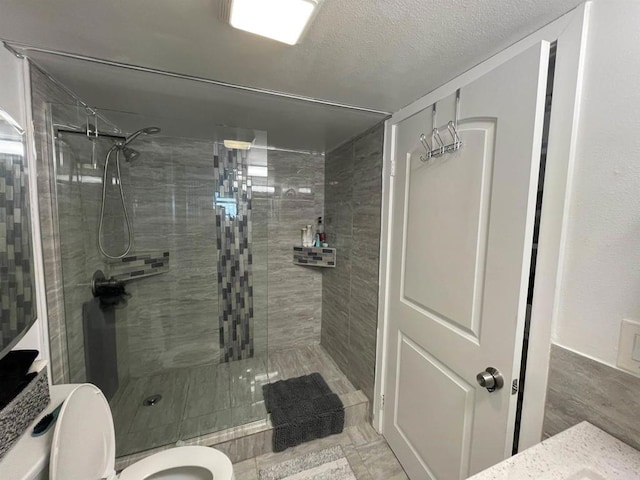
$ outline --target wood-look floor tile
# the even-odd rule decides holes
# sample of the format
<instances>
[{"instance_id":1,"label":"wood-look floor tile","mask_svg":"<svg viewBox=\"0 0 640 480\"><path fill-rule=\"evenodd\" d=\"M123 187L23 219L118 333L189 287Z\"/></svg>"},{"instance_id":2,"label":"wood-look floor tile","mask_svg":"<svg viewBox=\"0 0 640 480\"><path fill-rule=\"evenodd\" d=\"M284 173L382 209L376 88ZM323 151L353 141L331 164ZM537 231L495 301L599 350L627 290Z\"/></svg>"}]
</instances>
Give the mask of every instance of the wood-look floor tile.
<instances>
[{"instance_id":1,"label":"wood-look floor tile","mask_svg":"<svg viewBox=\"0 0 640 480\"><path fill-rule=\"evenodd\" d=\"M371 476L369 472L357 451L353 445L343 445L342 448L352 470L357 480L372 480Z\"/></svg>"},{"instance_id":2,"label":"wood-look floor tile","mask_svg":"<svg viewBox=\"0 0 640 480\"><path fill-rule=\"evenodd\" d=\"M232 408L232 417L234 426L244 425L250 423L266 419L268 414L267 413L264 400L255 403L236 406Z\"/></svg>"},{"instance_id":3,"label":"wood-look floor tile","mask_svg":"<svg viewBox=\"0 0 640 480\"><path fill-rule=\"evenodd\" d=\"M258 475L255 458L251 458L251 459L240 462L233 465L234 470L235 480L258 480Z\"/></svg>"},{"instance_id":4,"label":"wood-look floor tile","mask_svg":"<svg viewBox=\"0 0 640 480\"><path fill-rule=\"evenodd\" d=\"M354 446L360 446L376 442L383 438L368 422L364 422L347 428L345 430L349 435Z\"/></svg>"},{"instance_id":5,"label":"wood-look floor tile","mask_svg":"<svg viewBox=\"0 0 640 480\"><path fill-rule=\"evenodd\" d=\"M144 384L143 396L145 397L157 394L162 395L162 399L154 406L145 406L140 402L135 416L131 425L130 432L137 432L146 430L153 427L175 423L179 424L183 416L185 407L188 388L188 377L182 371L176 370L149 377Z\"/></svg>"},{"instance_id":6,"label":"wood-look floor tile","mask_svg":"<svg viewBox=\"0 0 640 480\"><path fill-rule=\"evenodd\" d=\"M183 419L181 422L180 433L179 435L181 440L185 440L197 437L203 435L233 427L234 423L232 420L232 413L231 409L227 409L209 413L202 415Z\"/></svg>"},{"instance_id":7,"label":"wood-look floor tile","mask_svg":"<svg viewBox=\"0 0 640 480\"><path fill-rule=\"evenodd\" d=\"M203 367L199 367L189 371L189 383L185 409L183 418L192 418L210 413L228 409L231 407L230 382L228 365L210 365Z\"/></svg>"},{"instance_id":8,"label":"wood-look floor tile","mask_svg":"<svg viewBox=\"0 0 640 480\"><path fill-rule=\"evenodd\" d=\"M395 456L384 439L375 442L355 447L360 456L367 468L373 480L405 480L408 478Z\"/></svg>"},{"instance_id":9,"label":"wood-look floor tile","mask_svg":"<svg viewBox=\"0 0 640 480\"><path fill-rule=\"evenodd\" d=\"M117 456L122 456L161 446L172 445L179 440L179 436L180 422L176 422L155 427L128 433L116 443L117 451Z\"/></svg>"}]
</instances>

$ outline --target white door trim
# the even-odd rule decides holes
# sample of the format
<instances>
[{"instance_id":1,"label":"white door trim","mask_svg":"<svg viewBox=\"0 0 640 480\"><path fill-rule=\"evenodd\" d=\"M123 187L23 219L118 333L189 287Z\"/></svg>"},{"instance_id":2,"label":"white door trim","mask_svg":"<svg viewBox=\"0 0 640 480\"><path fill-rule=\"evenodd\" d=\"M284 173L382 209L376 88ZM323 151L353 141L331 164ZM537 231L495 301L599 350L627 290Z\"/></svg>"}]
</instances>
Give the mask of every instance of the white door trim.
<instances>
[{"instance_id":1,"label":"white door trim","mask_svg":"<svg viewBox=\"0 0 640 480\"><path fill-rule=\"evenodd\" d=\"M380 257L377 351L373 414L373 426L383 434L382 396L385 390L384 380L387 363L386 341L387 333L390 231L394 180L394 157L397 125L407 118L426 108L542 40L557 41L556 72L555 76L542 216L537 261L537 277L534 294L529 342L528 371L520 433L520 451L541 441L544 412L552 326L557 314L557 297L559 292L565 233L564 219L568 210L572 171L575 158L575 134L578 127L578 121L590 4L587 2L541 29L402 109L385 122L383 165L382 211Z\"/></svg>"}]
</instances>

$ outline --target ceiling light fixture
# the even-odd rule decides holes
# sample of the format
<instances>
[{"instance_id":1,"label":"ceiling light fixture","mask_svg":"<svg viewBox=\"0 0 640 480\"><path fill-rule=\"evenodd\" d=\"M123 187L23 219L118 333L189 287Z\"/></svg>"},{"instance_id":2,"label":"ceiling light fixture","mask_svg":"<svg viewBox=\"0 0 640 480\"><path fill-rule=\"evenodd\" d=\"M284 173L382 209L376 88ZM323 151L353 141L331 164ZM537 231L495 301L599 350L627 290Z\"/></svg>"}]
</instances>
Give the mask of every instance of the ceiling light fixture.
<instances>
[{"instance_id":1,"label":"ceiling light fixture","mask_svg":"<svg viewBox=\"0 0 640 480\"><path fill-rule=\"evenodd\" d=\"M296 44L312 18L321 0L231 0L229 16L229 22L233 27L266 37L291 45Z\"/></svg>"},{"instance_id":2,"label":"ceiling light fixture","mask_svg":"<svg viewBox=\"0 0 640 480\"><path fill-rule=\"evenodd\" d=\"M252 142L241 141L237 140L224 140L224 146L229 149L249 150L252 146Z\"/></svg>"}]
</instances>

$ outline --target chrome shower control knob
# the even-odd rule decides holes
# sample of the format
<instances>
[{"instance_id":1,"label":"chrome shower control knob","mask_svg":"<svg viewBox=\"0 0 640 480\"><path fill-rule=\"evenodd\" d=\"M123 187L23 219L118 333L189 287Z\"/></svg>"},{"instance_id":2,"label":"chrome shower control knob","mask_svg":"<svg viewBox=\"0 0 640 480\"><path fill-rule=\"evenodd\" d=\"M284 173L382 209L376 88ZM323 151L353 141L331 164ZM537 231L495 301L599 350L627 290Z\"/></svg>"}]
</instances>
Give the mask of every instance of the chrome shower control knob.
<instances>
[{"instance_id":1,"label":"chrome shower control knob","mask_svg":"<svg viewBox=\"0 0 640 480\"><path fill-rule=\"evenodd\" d=\"M504 379L501 373L496 369L492 367L487 367L484 371L477 374L476 379L478 383L481 387L486 388L490 392L500 389L504 386Z\"/></svg>"}]
</instances>

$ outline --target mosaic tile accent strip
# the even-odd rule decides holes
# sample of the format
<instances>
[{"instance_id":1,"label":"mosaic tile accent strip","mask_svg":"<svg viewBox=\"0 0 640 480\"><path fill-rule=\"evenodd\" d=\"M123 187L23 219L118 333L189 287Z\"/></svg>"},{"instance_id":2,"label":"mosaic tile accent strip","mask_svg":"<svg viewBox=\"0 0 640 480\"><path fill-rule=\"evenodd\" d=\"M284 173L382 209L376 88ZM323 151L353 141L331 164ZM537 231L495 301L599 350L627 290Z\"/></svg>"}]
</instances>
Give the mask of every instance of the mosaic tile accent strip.
<instances>
[{"instance_id":1,"label":"mosaic tile accent strip","mask_svg":"<svg viewBox=\"0 0 640 480\"><path fill-rule=\"evenodd\" d=\"M293 262L295 265L336 268L336 249L328 247L297 247L293 247Z\"/></svg>"},{"instance_id":2,"label":"mosaic tile accent strip","mask_svg":"<svg viewBox=\"0 0 640 480\"><path fill-rule=\"evenodd\" d=\"M0 160L0 350L9 345L30 323L35 313L32 285L33 267L31 256L31 241L29 215L27 175L24 158L20 155L1 153Z\"/></svg>"},{"instance_id":3,"label":"mosaic tile accent strip","mask_svg":"<svg viewBox=\"0 0 640 480\"><path fill-rule=\"evenodd\" d=\"M34 419L46 408L50 401L48 376L47 375L47 369L43 368L32 380L17 397L12 400L0 413L0 461L18 439L26 430Z\"/></svg>"},{"instance_id":4,"label":"mosaic tile accent strip","mask_svg":"<svg viewBox=\"0 0 640 480\"><path fill-rule=\"evenodd\" d=\"M245 152L226 148L216 144L214 153L216 228L219 311L219 337L222 362L245 359L254 356L253 312L252 241L251 235L252 225L251 182L248 178L248 168Z\"/></svg>"},{"instance_id":5,"label":"mosaic tile accent strip","mask_svg":"<svg viewBox=\"0 0 640 480\"><path fill-rule=\"evenodd\" d=\"M169 271L170 257L170 252L167 251L158 253L137 254L109 262L109 275L115 279L124 281L165 273Z\"/></svg>"}]
</instances>

